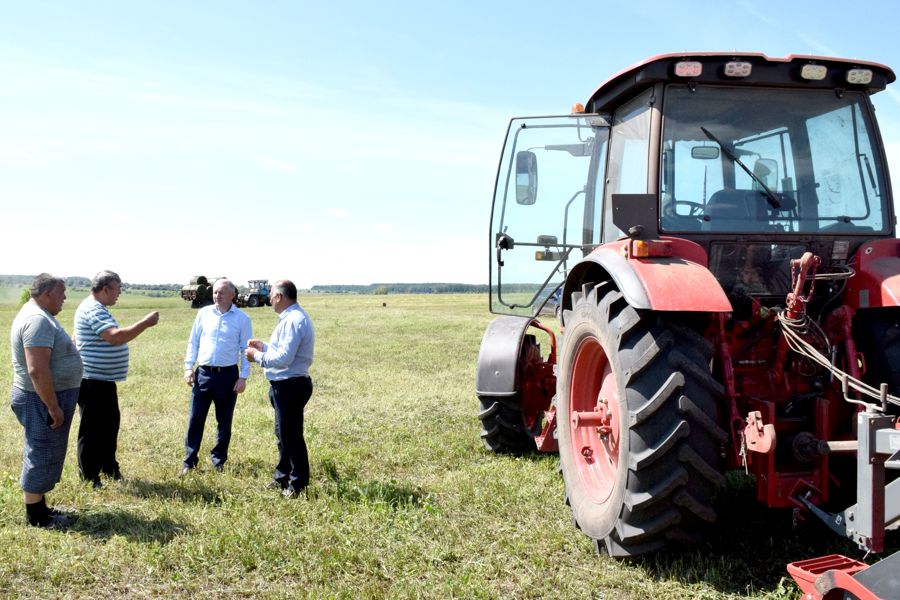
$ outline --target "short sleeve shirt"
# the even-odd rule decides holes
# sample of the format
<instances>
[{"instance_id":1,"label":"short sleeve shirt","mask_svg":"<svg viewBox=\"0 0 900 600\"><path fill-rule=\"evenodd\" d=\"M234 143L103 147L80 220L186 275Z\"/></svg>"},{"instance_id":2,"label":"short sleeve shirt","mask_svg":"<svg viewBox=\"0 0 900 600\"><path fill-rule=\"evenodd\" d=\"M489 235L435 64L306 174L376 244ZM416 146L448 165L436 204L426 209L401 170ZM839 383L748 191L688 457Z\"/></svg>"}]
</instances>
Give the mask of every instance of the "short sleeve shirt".
<instances>
[{"instance_id":1,"label":"short sleeve shirt","mask_svg":"<svg viewBox=\"0 0 900 600\"><path fill-rule=\"evenodd\" d=\"M74 329L76 345L84 364L84 378L105 381L124 381L127 375L129 360L129 352L127 344L112 345L102 339L100 334L110 329L118 327L118 323L108 310L107 306L96 300L93 296L89 295L79 304L74 317Z\"/></svg>"},{"instance_id":2,"label":"short sleeve shirt","mask_svg":"<svg viewBox=\"0 0 900 600\"><path fill-rule=\"evenodd\" d=\"M61 391L80 387L83 370L81 358L72 340L57 320L33 301L29 301L20 310L13 322L11 330L11 339L13 370L13 385L20 389L31 392L36 392L32 380L28 374L24 348L35 347L46 347L51 349L50 367L55 389Z\"/></svg>"}]
</instances>

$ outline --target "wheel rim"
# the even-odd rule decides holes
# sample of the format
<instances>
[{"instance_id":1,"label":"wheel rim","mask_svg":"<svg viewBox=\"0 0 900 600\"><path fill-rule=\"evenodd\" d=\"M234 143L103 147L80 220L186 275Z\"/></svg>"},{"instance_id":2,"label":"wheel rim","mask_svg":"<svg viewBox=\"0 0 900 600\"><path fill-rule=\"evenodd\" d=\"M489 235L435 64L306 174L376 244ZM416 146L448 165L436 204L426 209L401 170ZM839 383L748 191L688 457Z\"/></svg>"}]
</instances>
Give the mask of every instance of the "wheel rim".
<instances>
[{"instance_id":1,"label":"wheel rim","mask_svg":"<svg viewBox=\"0 0 900 600\"><path fill-rule=\"evenodd\" d=\"M570 380L569 401L569 420L572 441L570 449L572 462L584 490L595 503L604 503L610 496L617 480L619 445L619 392L609 360L598 339L591 336L581 341L576 351Z\"/></svg>"},{"instance_id":2,"label":"wheel rim","mask_svg":"<svg viewBox=\"0 0 900 600\"><path fill-rule=\"evenodd\" d=\"M541 375L541 365L543 361L538 347L532 343L524 347L522 356L523 372L521 379L524 383L521 395L521 406L523 422L531 435L538 435L541 430L541 420L547 403L542 392L537 380Z\"/></svg>"}]
</instances>

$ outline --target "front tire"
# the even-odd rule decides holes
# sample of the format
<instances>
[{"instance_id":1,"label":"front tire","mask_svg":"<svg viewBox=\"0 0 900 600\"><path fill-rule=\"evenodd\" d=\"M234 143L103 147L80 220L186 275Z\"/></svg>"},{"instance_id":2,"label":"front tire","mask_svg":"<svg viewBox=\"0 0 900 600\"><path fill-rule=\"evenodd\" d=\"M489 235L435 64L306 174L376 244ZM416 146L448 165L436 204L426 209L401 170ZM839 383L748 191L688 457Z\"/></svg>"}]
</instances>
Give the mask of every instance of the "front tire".
<instances>
[{"instance_id":1,"label":"front tire","mask_svg":"<svg viewBox=\"0 0 900 600\"><path fill-rule=\"evenodd\" d=\"M478 415L482 425L480 436L485 448L496 453L509 453L520 454L536 451L535 437L542 432L542 423L543 407L531 407L523 405L523 389L529 364L542 362L540 347L534 335L529 334L524 336L522 346L516 366L518 373L516 379L519 388L514 395L506 396L479 395L481 409Z\"/></svg>"},{"instance_id":2,"label":"front tire","mask_svg":"<svg viewBox=\"0 0 900 600\"><path fill-rule=\"evenodd\" d=\"M578 527L612 556L629 556L657 550L671 541L697 541L716 517L713 498L725 482L718 460L728 434L717 425L717 399L723 396L722 387L709 372L713 346L693 329L679 323L677 316L633 309L609 281L572 295L573 310L565 312L566 342L561 356L557 402L560 461L568 500Z\"/></svg>"}]
</instances>

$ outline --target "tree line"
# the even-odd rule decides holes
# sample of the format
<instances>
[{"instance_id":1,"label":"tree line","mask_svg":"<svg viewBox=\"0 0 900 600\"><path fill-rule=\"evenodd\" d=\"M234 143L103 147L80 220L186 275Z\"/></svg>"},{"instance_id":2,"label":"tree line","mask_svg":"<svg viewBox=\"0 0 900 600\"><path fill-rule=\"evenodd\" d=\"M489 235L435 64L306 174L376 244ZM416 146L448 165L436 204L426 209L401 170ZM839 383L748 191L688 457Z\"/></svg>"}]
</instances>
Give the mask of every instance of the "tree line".
<instances>
[{"instance_id":1,"label":"tree line","mask_svg":"<svg viewBox=\"0 0 900 600\"><path fill-rule=\"evenodd\" d=\"M314 285L309 289L309 293L328 293L372 295L399 294L436 294L459 293L488 293L489 285L483 284L441 283L374 283L366 285ZM511 292L532 292L535 288L535 284L513 284L507 290ZM507 289L506 284L503 289Z\"/></svg>"},{"instance_id":2,"label":"tree line","mask_svg":"<svg viewBox=\"0 0 900 600\"><path fill-rule=\"evenodd\" d=\"M332 285L313 285L307 292L314 293L360 294L367 295L405 294L487 293L490 287L485 284L439 283L376 283L365 285L340 284ZM157 284L122 283L123 291L179 292L184 284L169 283ZM0 275L0 285L29 287L34 275ZM68 289L86 289L90 287L91 279L84 277L73 276L64 278ZM504 289L509 292L534 292L536 284L504 284Z\"/></svg>"},{"instance_id":3,"label":"tree line","mask_svg":"<svg viewBox=\"0 0 900 600\"><path fill-rule=\"evenodd\" d=\"M136 284L125 282L122 283L123 291L134 290L159 291L180 291L183 284L175 284L171 283L159 284ZM22 286L26 287L30 286L35 275L0 275L0 285L9 286ZM86 289L90 288L91 282L91 278L76 276L63 277L66 287L72 289Z\"/></svg>"}]
</instances>

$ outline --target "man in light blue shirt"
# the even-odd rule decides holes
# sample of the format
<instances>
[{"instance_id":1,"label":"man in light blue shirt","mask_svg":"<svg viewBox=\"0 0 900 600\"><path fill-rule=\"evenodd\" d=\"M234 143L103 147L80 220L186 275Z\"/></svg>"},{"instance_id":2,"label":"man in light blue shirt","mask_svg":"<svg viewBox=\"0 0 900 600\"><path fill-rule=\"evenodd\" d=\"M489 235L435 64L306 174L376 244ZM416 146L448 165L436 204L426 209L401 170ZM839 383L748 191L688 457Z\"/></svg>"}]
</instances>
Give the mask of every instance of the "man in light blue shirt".
<instances>
[{"instance_id":1,"label":"man in light blue shirt","mask_svg":"<svg viewBox=\"0 0 900 600\"><path fill-rule=\"evenodd\" d=\"M244 391L251 366L242 352L252 337L251 319L232 304L238 290L230 280L223 278L216 281L213 288L214 304L200 309L193 324L184 361L184 380L192 389L190 413L185 443L186 450L181 475L185 475L199 463L198 454L210 405L214 403L217 423L217 443L211 451L211 459L215 469L221 472L228 457L233 413L238 395Z\"/></svg>"},{"instance_id":2,"label":"man in light blue shirt","mask_svg":"<svg viewBox=\"0 0 900 600\"><path fill-rule=\"evenodd\" d=\"M272 482L266 487L281 488L284 497L295 498L309 485L309 468L308 453L303 434L303 410L311 396L313 388L309 370L313 357L315 335L312 323L307 314L298 304L296 287L290 280L282 280L275 283L272 289L271 302L279 320L268 344L256 339L251 339L245 352L246 358L261 365L270 384L269 397L275 413L275 432L279 455Z\"/></svg>"}]
</instances>

